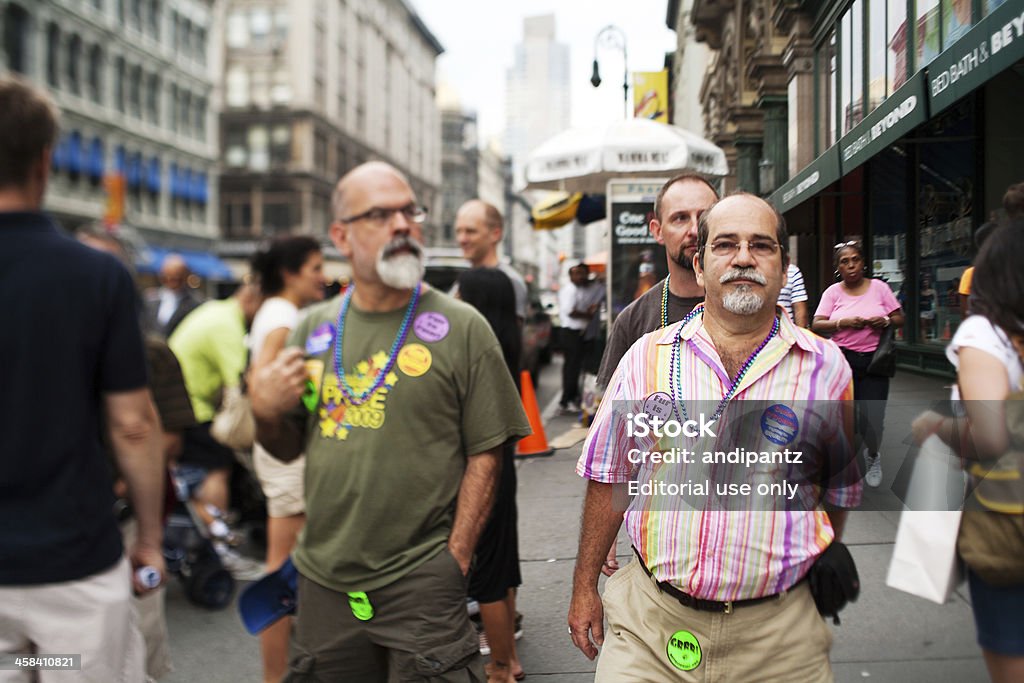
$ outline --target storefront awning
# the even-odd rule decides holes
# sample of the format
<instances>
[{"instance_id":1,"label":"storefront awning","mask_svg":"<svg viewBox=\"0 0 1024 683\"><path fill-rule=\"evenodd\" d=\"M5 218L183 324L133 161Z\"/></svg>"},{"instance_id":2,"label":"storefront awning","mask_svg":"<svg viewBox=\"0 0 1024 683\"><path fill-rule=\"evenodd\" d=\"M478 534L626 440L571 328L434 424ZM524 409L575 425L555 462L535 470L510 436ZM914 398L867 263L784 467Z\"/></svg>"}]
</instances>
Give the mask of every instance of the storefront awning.
<instances>
[{"instance_id":1,"label":"storefront awning","mask_svg":"<svg viewBox=\"0 0 1024 683\"><path fill-rule=\"evenodd\" d=\"M1009 0L994 10L939 56L928 66L928 84L930 99L930 109L932 116L944 110L999 73L1024 58L1024 37L1020 28L1024 19L1024 3L1019 0Z\"/></svg>"},{"instance_id":2,"label":"storefront awning","mask_svg":"<svg viewBox=\"0 0 1024 683\"><path fill-rule=\"evenodd\" d=\"M774 206L782 213L786 213L804 201L813 197L825 188L838 180L840 176L839 145L833 145L830 149L813 161L778 189L769 199Z\"/></svg>"},{"instance_id":3,"label":"storefront awning","mask_svg":"<svg viewBox=\"0 0 1024 683\"><path fill-rule=\"evenodd\" d=\"M156 247L147 247L140 252L136 268L141 273L157 273L166 257L172 254L178 254L185 260L186 264L192 272L206 279L223 280L233 280L233 275L229 266L216 255L206 252L190 250L173 250Z\"/></svg>"},{"instance_id":4,"label":"storefront awning","mask_svg":"<svg viewBox=\"0 0 1024 683\"><path fill-rule=\"evenodd\" d=\"M839 141L841 172L846 175L929 119L925 75L921 70L874 110Z\"/></svg>"}]
</instances>

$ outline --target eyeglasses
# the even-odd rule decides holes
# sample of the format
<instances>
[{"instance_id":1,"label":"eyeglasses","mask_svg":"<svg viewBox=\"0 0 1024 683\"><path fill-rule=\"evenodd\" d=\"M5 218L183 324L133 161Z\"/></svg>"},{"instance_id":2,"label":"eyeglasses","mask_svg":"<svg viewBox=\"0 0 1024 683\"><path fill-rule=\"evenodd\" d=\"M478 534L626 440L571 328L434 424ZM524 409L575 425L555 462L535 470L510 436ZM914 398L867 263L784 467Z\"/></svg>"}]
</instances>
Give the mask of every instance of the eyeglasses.
<instances>
[{"instance_id":1,"label":"eyeglasses","mask_svg":"<svg viewBox=\"0 0 1024 683\"><path fill-rule=\"evenodd\" d=\"M854 247L859 249L861 244L859 240L850 240L850 241L834 244L834 250L837 251L849 247Z\"/></svg>"},{"instance_id":2,"label":"eyeglasses","mask_svg":"<svg viewBox=\"0 0 1024 683\"><path fill-rule=\"evenodd\" d=\"M742 244L746 244L749 251L753 256L760 258L765 258L770 257L777 253L780 245L774 241L766 239L742 240L738 241L723 239L713 241L708 248L712 254L718 257L730 257L737 254Z\"/></svg>"},{"instance_id":3,"label":"eyeglasses","mask_svg":"<svg viewBox=\"0 0 1024 683\"><path fill-rule=\"evenodd\" d=\"M403 207L395 208L387 208L375 207L357 215L339 219L340 223L348 224L359 221L365 220L378 226L388 225L393 219L395 214L400 213L410 222L416 224L421 224L425 222L427 215L427 208L413 203Z\"/></svg>"}]
</instances>

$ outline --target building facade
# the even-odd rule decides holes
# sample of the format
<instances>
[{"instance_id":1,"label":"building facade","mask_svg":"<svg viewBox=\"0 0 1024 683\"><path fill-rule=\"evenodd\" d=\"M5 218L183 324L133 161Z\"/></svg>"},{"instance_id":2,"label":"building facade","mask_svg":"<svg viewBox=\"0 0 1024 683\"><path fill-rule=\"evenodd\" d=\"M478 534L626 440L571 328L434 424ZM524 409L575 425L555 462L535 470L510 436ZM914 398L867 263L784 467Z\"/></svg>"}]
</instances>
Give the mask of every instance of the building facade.
<instances>
[{"instance_id":1,"label":"building facade","mask_svg":"<svg viewBox=\"0 0 1024 683\"><path fill-rule=\"evenodd\" d=\"M1001 196L1009 185L1024 180L1024 142L1019 123L1024 115L1024 0L760 0L727 7L696 0L693 17L699 37L716 51L702 100L711 139L732 144L738 186L770 196L799 240L799 260L810 290L818 293L833 282L833 245L854 239L864 240L872 276L886 280L903 305L908 322L899 339L899 360L904 366L944 373L950 369L942 351L961 319L956 291L960 276L975 254L973 235L984 222L999 216Z\"/></svg>"},{"instance_id":2,"label":"building facade","mask_svg":"<svg viewBox=\"0 0 1024 683\"><path fill-rule=\"evenodd\" d=\"M405 0L228 0L218 4L223 29L218 34L220 71L223 75L219 96L223 162L220 191L220 219L225 237L235 243L226 247L240 254L264 236L288 232L308 233L325 239L331 219L331 194L339 177L358 164L375 159L389 162L406 174L420 202L436 211L441 177L441 121L435 101L435 61L444 49ZM425 229L435 233L440 221L432 211Z\"/></svg>"},{"instance_id":3,"label":"building facade","mask_svg":"<svg viewBox=\"0 0 1024 683\"><path fill-rule=\"evenodd\" d=\"M0 0L0 71L17 72L48 91L61 111L61 137L53 152L52 175L44 205L67 229L106 218L143 238L147 245L182 250L208 250L216 240L217 166L209 48L214 0Z\"/></svg>"},{"instance_id":4,"label":"building facade","mask_svg":"<svg viewBox=\"0 0 1024 683\"><path fill-rule=\"evenodd\" d=\"M444 181L441 193L439 222L429 241L429 246L442 247L457 247L454 227L456 212L463 203L478 196L480 155L478 149L477 118L474 112L465 112L458 106L453 104L442 109L442 175Z\"/></svg>"}]
</instances>

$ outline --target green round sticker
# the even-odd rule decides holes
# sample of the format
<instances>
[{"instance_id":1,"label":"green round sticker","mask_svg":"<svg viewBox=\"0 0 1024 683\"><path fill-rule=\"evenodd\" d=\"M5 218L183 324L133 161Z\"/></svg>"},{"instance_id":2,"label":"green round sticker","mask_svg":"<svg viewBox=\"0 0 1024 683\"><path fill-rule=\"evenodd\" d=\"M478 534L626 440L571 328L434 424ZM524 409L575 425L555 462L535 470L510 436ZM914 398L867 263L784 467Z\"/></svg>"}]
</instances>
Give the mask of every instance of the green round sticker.
<instances>
[{"instance_id":1,"label":"green round sticker","mask_svg":"<svg viewBox=\"0 0 1024 683\"><path fill-rule=\"evenodd\" d=\"M695 636L687 630L681 630L674 633L669 640L666 647L667 656L671 664L682 671L690 671L699 666L702 660L702 654L700 646Z\"/></svg>"},{"instance_id":2,"label":"green round sticker","mask_svg":"<svg viewBox=\"0 0 1024 683\"><path fill-rule=\"evenodd\" d=\"M367 621L373 618L374 614L373 608L365 592L351 592L347 594L350 607L353 614L356 618L363 621Z\"/></svg>"}]
</instances>

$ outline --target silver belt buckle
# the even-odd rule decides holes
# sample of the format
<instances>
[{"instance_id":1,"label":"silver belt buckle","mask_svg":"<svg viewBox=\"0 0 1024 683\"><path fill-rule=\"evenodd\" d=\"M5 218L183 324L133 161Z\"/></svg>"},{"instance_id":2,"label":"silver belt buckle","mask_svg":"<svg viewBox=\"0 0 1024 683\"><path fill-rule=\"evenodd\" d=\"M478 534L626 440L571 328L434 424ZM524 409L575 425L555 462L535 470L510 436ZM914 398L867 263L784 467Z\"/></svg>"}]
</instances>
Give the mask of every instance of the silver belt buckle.
<instances>
[{"instance_id":1,"label":"silver belt buckle","mask_svg":"<svg viewBox=\"0 0 1024 683\"><path fill-rule=\"evenodd\" d=\"M724 614L728 615L732 613L733 611L733 601L726 601L724 602L725 606L725 609Z\"/></svg>"}]
</instances>

